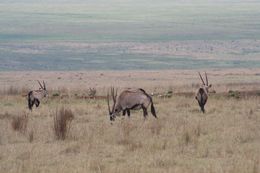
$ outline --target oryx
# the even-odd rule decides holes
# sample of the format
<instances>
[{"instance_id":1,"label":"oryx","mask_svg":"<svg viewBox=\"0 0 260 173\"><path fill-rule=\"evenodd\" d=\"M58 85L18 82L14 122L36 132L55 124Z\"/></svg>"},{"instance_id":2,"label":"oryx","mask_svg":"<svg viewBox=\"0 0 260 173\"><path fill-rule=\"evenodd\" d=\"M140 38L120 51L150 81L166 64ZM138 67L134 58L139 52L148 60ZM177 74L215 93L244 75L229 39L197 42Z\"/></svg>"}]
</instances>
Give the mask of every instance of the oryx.
<instances>
[{"instance_id":1,"label":"oryx","mask_svg":"<svg viewBox=\"0 0 260 173\"><path fill-rule=\"evenodd\" d=\"M142 109L144 118L148 115L147 109L151 104L151 112L154 117L157 118L156 113L153 102L152 97L146 93L143 89L127 89L121 92L119 96L117 98L117 89L116 92L114 88L111 88L111 94L113 101L112 111L110 108L109 99L109 92L107 95L107 99L108 109L111 122L112 121L114 121L117 114L118 115L122 110L124 116L127 112L128 117L130 117L130 110L137 110Z\"/></svg>"},{"instance_id":2,"label":"oryx","mask_svg":"<svg viewBox=\"0 0 260 173\"><path fill-rule=\"evenodd\" d=\"M199 74L200 78L202 82L202 84L199 88L196 93L195 99L197 100L202 112L205 113L205 111L204 107L207 101L208 97L209 89L212 85L210 84L209 86L208 81L207 74L205 71L205 75L206 83L204 81L200 73Z\"/></svg>"},{"instance_id":3,"label":"oryx","mask_svg":"<svg viewBox=\"0 0 260 173\"><path fill-rule=\"evenodd\" d=\"M40 86L39 90L33 90L28 93L28 107L31 111L34 104L35 104L36 108L37 107L40 105L40 101L43 97L47 97L48 94L44 80L42 84L41 84L39 80L38 82Z\"/></svg>"}]
</instances>

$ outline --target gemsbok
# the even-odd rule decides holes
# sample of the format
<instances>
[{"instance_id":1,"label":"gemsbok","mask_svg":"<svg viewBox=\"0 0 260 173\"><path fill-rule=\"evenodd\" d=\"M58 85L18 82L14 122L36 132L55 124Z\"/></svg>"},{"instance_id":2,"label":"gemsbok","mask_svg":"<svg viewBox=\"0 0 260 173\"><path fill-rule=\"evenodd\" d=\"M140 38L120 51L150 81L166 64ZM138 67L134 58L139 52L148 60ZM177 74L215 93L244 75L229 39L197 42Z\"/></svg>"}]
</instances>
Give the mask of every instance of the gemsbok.
<instances>
[{"instance_id":1,"label":"gemsbok","mask_svg":"<svg viewBox=\"0 0 260 173\"><path fill-rule=\"evenodd\" d=\"M40 104L40 100L45 97L47 97L48 94L44 80L42 84L41 84L39 80L38 82L40 86L39 90L33 90L28 93L28 107L31 111L34 104L35 104L35 105L37 108Z\"/></svg>"},{"instance_id":2,"label":"gemsbok","mask_svg":"<svg viewBox=\"0 0 260 173\"><path fill-rule=\"evenodd\" d=\"M200 73L199 74L200 78L202 82L202 84L196 93L195 99L197 100L202 112L205 113L205 111L204 107L207 102L208 98L209 89L212 85L210 84L209 86L208 81L207 74L205 71L205 75L206 83L204 81Z\"/></svg>"},{"instance_id":3,"label":"gemsbok","mask_svg":"<svg viewBox=\"0 0 260 173\"><path fill-rule=\"evenodd\" d=\"M137 110L142 109L144 118L148 115L147 109L151 104L151 112L154 117L157 118L157 117L153 102L152 97L146 93L143 89L129 89L122 91L118 98L117 97L117 89L116 92L114 88L111 88L111 94L113 101L112 111L110 108L109 99L109 92L107 95L107 100L109 115L111 121L114 121L116 116L119 115L119 114L122 110L124 116L127 112L128 117L130 117L130 110Z\"/></svg>"}]
</instances>

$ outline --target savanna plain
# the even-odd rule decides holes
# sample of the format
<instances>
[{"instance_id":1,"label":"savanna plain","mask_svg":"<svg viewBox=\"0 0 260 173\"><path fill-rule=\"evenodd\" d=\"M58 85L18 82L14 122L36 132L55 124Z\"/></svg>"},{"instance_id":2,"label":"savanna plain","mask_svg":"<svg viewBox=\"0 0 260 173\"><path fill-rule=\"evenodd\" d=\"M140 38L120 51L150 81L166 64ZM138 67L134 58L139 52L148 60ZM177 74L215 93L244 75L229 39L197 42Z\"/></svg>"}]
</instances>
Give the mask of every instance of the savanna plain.
<instances>
[{"instance_id":1,"label":"savanna plain","mask_svg":"<svg viewBox=\"0 0 260 173\"><path fill-rule=\"evenodd\" d=\"M89 72L85 71L65 72L1 72L0 77L1 88L0 101L0 172L125 172L166 172L187 173L191 172L204 173L260 173L259 163L260 157L260 90L259 85L260 73L259 69L233 69L231 70L207 70L210 81L213 85L206 108L206 113L202 114L194 97L194 93L199 85L200 81L197 72L192 70L146 71L124 71L119 73L114 71L101 71ZM106 98L106 93L112 85L120 91L128 87L142 87L153 97L158 118L156 120L150 113L145 121L141 111L132 112L131 117L119 116L112 124L109 120ZM26 94L30 89L38 89L37 77L46 82L49 93L48 97L42 100L39 108L29 111L27 107ZM57 128L60 115L67 117L66 130ZM96 88L96 99L89 98L89 88Z\"/></svg>"},{"instance_id":2,"label":"savanna plain","mask_svg":"<svg viewBox=\"0 0 260 173\"><path fill-rule=\"evenodd\" d=\"M110 173L151 173L155 172L184 173L260 173L260 40L260 4L257 0L243 1L223 0L219 1L209 0L190 1L176 0L155 1L151 0L101 0L97 1L77 0L73 1L67 0L46 1L28 0L2 0L0 4L0 155L0 173L58 172L63 173L79 172ZM121 116L113 122L109 120L106 96L111 86L121 91L127 88L142 88L152 95L158 119L154 118L148 110L148 117L145 121L141 111L133 111L130 118ZM197 71L207 71L211 88L205 115L201 112L195 98L195 92L201 84ZM46 82L48 97L42 100L39 107L29 111L27 105L27 92L39 88L37 80Z\"/></svg>"}]
</instances>

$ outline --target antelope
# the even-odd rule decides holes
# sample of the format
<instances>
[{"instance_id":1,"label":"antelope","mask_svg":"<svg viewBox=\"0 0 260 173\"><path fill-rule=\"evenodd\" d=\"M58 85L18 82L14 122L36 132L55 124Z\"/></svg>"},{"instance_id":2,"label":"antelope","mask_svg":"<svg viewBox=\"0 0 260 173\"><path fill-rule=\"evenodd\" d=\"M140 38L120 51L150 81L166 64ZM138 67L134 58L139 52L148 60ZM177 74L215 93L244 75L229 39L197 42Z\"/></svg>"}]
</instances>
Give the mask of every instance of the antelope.
<instances>
[{"instance_id":1,"label":"antelope","mask_svg":"<svg viewBox=\"0 0 260 173\"><path fill-rule=\"evenodd\" d=\"M112 109L110 109L109 96L109 92L107 95L107 100L109 115L111 121L114 121L117 114L118 115L122 110L123 112L123 116L125 116L126 112L129 118L130 116L130 110L138 110L142 109L143 111L143 115L145 119L148 114L147 110L150 105L151 105L151 112L154 117L157 118L156 112L154 106L152 99L152 97L146 93L143 89L128 89L121 92L118 98L117 97L117 89L115 92L115 88L111 88L111 95L113 100L113 104Z\"/></svg>"},{"instance_id":2,"label":"antelope","mask_svg":"<svg viewBox=\"0 0 260 173\"><path fill-rule=\"evenodd\" d=\"M205 75L206 83L204 81L200 73L199 74L200 78L202 82L202 84L196 93L195 99L197 100L202 112L205 113L205 111L204 107L206 103L208 98L209 88L213 87L212 86L211 83L209 86L208 81L207 74L205 71Z\"/></svg>"},{"instance_id":3,"label":"antelope","mask_svg":"<svg viewBox=\"0 0 260 173\"><path fill-rule=\"evenodd\" d=\"M39 90L33 90L28 93L28 107L31 111L34 104L35 104L35 105L37 108L40 104L40 100L45 97L47 97L48 94L44 80L42 84L41 84L39 80L38 82L40 86Z\"/></svg>"}]
</instances>

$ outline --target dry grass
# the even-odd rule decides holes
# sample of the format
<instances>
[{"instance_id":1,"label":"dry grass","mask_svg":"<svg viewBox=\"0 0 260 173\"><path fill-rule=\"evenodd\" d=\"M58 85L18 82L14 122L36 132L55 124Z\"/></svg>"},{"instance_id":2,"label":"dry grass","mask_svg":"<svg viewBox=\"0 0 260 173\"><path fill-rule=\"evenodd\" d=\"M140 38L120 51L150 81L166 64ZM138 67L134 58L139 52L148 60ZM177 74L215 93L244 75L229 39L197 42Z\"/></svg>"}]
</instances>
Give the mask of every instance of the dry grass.
<instances>
[{"instance_id":1,"label":"dry grass","mask_svg":"<svg viewBox=\"0 0 260 173\"><path fill-rule=\"evenodd\" d=\"M34 139L34 132L32 131L31 130L28 134L28 139L30 143L32 143Z\"/></svg>"},{"instance_id":2,"label":"dry grass","mask_svg":"<svg viewBox=\"0 0 260 173\"><path fill-rule=\"evenodd\" d=\"M13 130L21 132L21 133L25 133L27 129L28 121L28 115L25 113L21 114L23 115L15 116L13 117L11 123L11 127L12 125Z\"/></svg>"},{"instance_id":3,"label":"dry grass","mask_svg":"<svg viewBox=\"0 0 260 173\"><path fill-rule=\"evenodd\" d=\"M60 110L56 111L56 113L54 117L54 125L53 130L54 128L54 133L57 139L64 140L67 136L69 132L71 123L72 119L73 121L74 115L70 109L65 109L63 106Z\"/></svg>"},{"instance_id":4,"label":"dry grass","mask_svg":"<svg viewBox=\"0 0 260 173\"><path fill-rule=\"evenodd\" d=\"M15 90L22 91L26 88L26 93L32 89L38 89L39 86L36 80L40 77L41 79L46 81L48 90L59 91L61 96L62 93L69 95L71 91L75 91L80 94L83 93L87 94L89 88L94 88L98 91L98 95L105 95L107 91L104 89L112 86L116 86L121 88L134 87L139 87L144 88L150 92L164 92L171 89L174 92L187 92L196 89L200 84L200 80L197 73L197 70L162 70L158 71L82 71L78 71L68 72L64 71L50 72L5 72L1 73L0 87L0 94L2 90L4 92L13 85ZM224 91L226 92L230 89L235 90L246 90L259 89L260 73L260 68L256 69L223 69L219 70L215 69L202 69L208 72L209 82L213 84L213 88L217 93ZM82 79L79 78L80 75Z\"/></svg>"},{"instance_id":5,"label":"dry grass","mask_svg":"<svg viewBox=\"0 0 260 173\"><path fill-rule=\"evenodd\" d=\"M130 118L126 116L119 117L111 124L107 111L107 106L105 100L89 100L70 97L62 99L50 98L42 103L40 107L31 112L26 109L26 99L18 95L10 95L0 100L0 172L63 172L112 172L116 173L123 172L129 173L136 172L148 173L163 172L188 173L217 173L221 172L230 173L256 173L260 172L259 168L260 152L260 97L256 95L249 96L236 98L226 95L211 95L206 106L206 114L201 113L194 97L189 95L174 95L170 98L162 98L154 97L155 106L158 116L156 120L150 113L144 122L142 111L133 111ZM18 133L13 130L12 123L15 116L22 113L28 114L27 129L25 133ZM54 135L55 131L56 126L58 136ZM174 91L179 89L173 86ZM73 121L68 117L74 117ZM169 89L165 86L164 91ZM227 91L233 88L227 88ZM163 91L163 87L159 88Z\"/></svg>"},{"instance_id":6,"label":"dry grass","mask_svg":"<svg viewBox=\"0 0 260 173\"><path fill-rule=\"evenodd\" d=\"M0 95L4 95L7 96L14 95L12 96L17 95L25 95L29 90L28 88L15 86L12 85L4 88L2 88L0 90Z\"/></svg>"}]
</instances>

